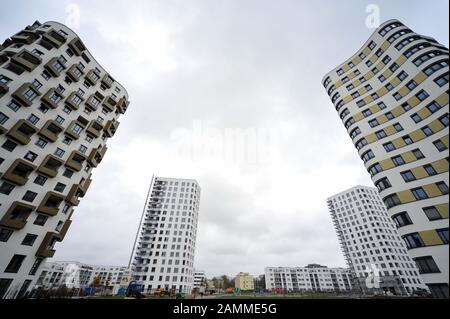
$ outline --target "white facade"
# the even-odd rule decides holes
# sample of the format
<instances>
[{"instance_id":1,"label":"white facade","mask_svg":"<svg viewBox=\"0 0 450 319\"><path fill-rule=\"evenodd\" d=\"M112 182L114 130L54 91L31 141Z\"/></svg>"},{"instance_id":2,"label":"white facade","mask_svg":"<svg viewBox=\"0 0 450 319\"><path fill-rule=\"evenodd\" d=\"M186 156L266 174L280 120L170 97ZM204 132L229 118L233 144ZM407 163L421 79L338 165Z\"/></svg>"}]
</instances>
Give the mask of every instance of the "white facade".
<instances>
[{"instance_id":1,"label":"white facade","mask_svg":"<svg viewBox=\"0 0 450 319\"><path fill-rule=\"evenodd\" d=\"M389 216L386 208L376 188L357 186L331 197L327 201L331 215L343 252L349 267L353 271L365 290L365 280L368 276L373 274L373 267L379 269L382 282L381 289L397 294L411 294L416 290L428 289L422 282L416 265L409 255L404 242L398 233L395 224Z\"/></svg>"},{"instance_id":2,"label":"white facade","mask_svg":"<svg viewBox=\"0 0 450 319\"><path fill-rule=\"evenodd\" d=\"M165 178L155 177L152 181L148 198L144 209L143 216L133 254L132 266L134 277L138 284L144 285L144 292L151 293L160 288L168 290L175 290L184 293L191 293L194 287L194 262L200 198L201 189L197 181L188 179Z\"/></svg>"},{"instance_id":3,"label":"white facade","mask_svg":"<svg viewBox=\"0 0 450 319\"><path fill-rule=\"evenodd\" d=\"M93 170L102 160L107 150L106 143L114 134L119 124L117 120L128 106L127 91L108 74L92 56L77 35L67 27L57 22L49 22L42 24L37 22L12 37L0 46L0 247L0 298L20 298L34 286L44 260L54 255L56 243L63 240L71 224L71 217L75 208L90 186Z\"/></svg>"},{"instance_id":4,"label":"white facade","mask_svg":"<svg viewBox=\"0 0 450 319\"><path fill-rule=\"evenodd\" d=\"M364 164L388 209L389 214L399 225L398 231L407 244L408 253L417 264L423 280L436 298L448 298L449 268L449 173L449 107L449 50L432 38L418 34L397 20L389 20L381 25L371 36L361 49L344 63L335 68L324 77L323 84Z\"/></svg>"},{"instance_id":5,"label":"white facade","mask_svg":"<svg viewBox=\"0 0 450 319\"><path fill-rule=\"evenodd\" d=\"M332 292L348 292L352 290L352 273L349 269L341 268L328 268L324 266L316 265L309 265L305 267L269 267L265 269L266 290L274 292L302 292L309 291Z\"/></svg>"},{"instance_id":6,"label":"white facade","mask_svg":"<svg viewBox=\"0 0 450 319\"><path fill-rule=\"evenodd\" d=\"M36 284L36 288L52 289L56 289L64 286L70 289L72 288L81 289L92 287L107 289L112 295L116 295L121 288L126 290L131 280L132 273L129 268L121 266L103 266L86 264L78 262L48 262L43 267L38 280Z\"/></svg>"}]
</instances>

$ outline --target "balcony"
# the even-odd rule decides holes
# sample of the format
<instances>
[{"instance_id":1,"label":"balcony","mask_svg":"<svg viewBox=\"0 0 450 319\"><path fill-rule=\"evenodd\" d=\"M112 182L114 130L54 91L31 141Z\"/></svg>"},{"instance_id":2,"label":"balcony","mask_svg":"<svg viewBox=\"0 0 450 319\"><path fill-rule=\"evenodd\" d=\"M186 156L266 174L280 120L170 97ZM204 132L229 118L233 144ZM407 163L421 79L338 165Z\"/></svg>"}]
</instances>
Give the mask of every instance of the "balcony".
<instances>
[{"instance_id":1,"label":"balcony","mask_svg":"<svg viewBox=\"0 0 450 319\"><path fill-rule=\"evenodd\" d=\"M38 131L38 130L35 126L28 122L24 120L20 120L8 131L7 136L19 143L19 144L26 145L30 142L31 138L32 135Z\"/></svg>"},{"instance_id":2,"label":"balcony","mask_svg":"<svg viewBox=\"0 0 450 319\"><path fill-rule=\"evenodd\" d=\"M82 54L86 49L86 48L82 41L78 38L75 38L71 41L70 41L68 45L70 49L74 52L75 55L79 56L83 55Z\"/></svg>"},{"instance_id":3,"label":"balcony","mask_svg":"<svg viewBox=\"0 0 450 319\"><path fill-rule=\"evenodd\" d=\"M63 99L64 99L64 95L58 91L54 88L52 88L44 94L45 95L41 98L41 102L46 106L52 109L56 109L58 107L58 103Z\"/></svg>"},{"instance_id":4,"label":"balcony","mask_svg":"<svg viewBox=\"0 0 450 319\"><path fill-rule=\"evenodd\" d=\"M63 127L59 125L56 121L52 120L48 120L38 133L39 135L43 137L47 140L51 142L56 142L58 138L58 136L64 129Z\"/></svg>"},{"instance_id":5,"label":"balcony","mask_svg":"<svg viewBox=\"0 0 450 319\"><path fill-rule=\"evenodd\" d=\"M103 102L104 98L104 96L98 92L94 93L96 94L91 95L85 104L91 111L97 111L98 106Z\"/></svg>"},{"instance_id":6,"label":"balcony","mask_svg":"<svg viewBox=\"0 0 450 319\"><path fill-rule=\"evenodd\" d=\"M29 215L35 210L35 206L30 205L16 201L11 206L0 221L1 226L10 228L15 230L19 230L24 228L27 222Z\"/></svg>"},{"instance_id":7,"label":"balcony","mask_svg":"<svg viewBox=\"0 0 450 319\"><path fill-rule=\"evenodd\" d=\"M59 77L60 76L62 71L66 69L65 65L58 60L61 58L57 57L53 57L47 64L46 63L44 67L52 76L57 77Z\"/></svg>"},{"instance_id":8,"label":"balcony","mask_svg":"<svg viewBox=\"0 0 450 319\"><path fill-rule=\"evenodd\" d=\"M77 151L73 151L68 159L65 164L65 166L79 172L80 171L82 170L84 161L86 160L86 156L83 154Z\"/></svg>"},{"instance_id":9,"label":"balcony","mask_svg":"<svg viewBox=\"0 0 450 319\"><path fill-rule=\"evenodd\" d=\"M80 187L82 192L83 192L82 196L80 197L84 197L88 190L92 182L91 176L93 175L90 175L87 180L84 181Z\"/></svg>"},{"instance_id":10,"label":"balcony","mask_svg":"<svg viewBox=\"0 0 450 319\"><path fill-rule=\"evenodd\" d=\"M28 181L29 176L36 168L36 166L24 160L20 159L16 159L6 172L3 174L2 179L8 181L17 185L21 186L25 185Z\"/></svg>"},{"instance_id":11,"label":"balcony","mask_svg":"<svg viewBox=\"0 0 450 319\"><path fill-rule=\"evenodd\" d=\"M93 167L97 167L99 163L101 163L102 160L107 150L107 147L105 146L102 147L97 149L93 149L90 154L88 158L88 163Z\"/></svg>"},{"instance_id":12,"label":"balcony","mask_svg":"<svg viewBox=\"0 0 450 319\"><path fill-rule=\"evenodd\" d=\"M103 83L101 84L108 88L111 88L113 83L114 83L114 80L110 75L106 74L102 79L101 83Z\"/></svg>"},{"instance_id":13,"label":"balcony","mask_svg":"<svg viewBox=\"0 0 450 319\"><path fill-rule=\"evenodd\" d=\"M101 137L103 126L95 120L93 120L89 125L86 130L86 132L96 137L97 138Z\"/></svg>"},{"instance_id":14,"label":"balcony","mask_svg":"<svg viewBox=\"0 0 450 319\"><path fill-rule=\"evenodd\" d=\"M55 243L60 241L60 235L52 232L48 232L44 238L36 253L36 256L39 257L46 258L50 258L54 256L55 252L54 247Z\"/></svg>"},{"instance_id":15,"label":"balcony","mask_svg":"<svg viewBox=\"0 0 450 319\"><path fill-rule=\"evenodd\" d=\"M66 37L59 33L53 29L52 29L42 35L42 39L40 44L41 44L46 48L50 50L50 49L55 48L59 49L67 40Z\"/></svg>"},{"instance_id":16,"label":"balcony","mask_svg":"<svg viewBox=\"0 0 450 319\"><path fill-rule=\"evenodd\" d=\"M72 92L65 101L65 105L75 111L79 108L81 104L84 100L77 92Z\"/></svg>"},{"instance_id":17,"label":"balcony","mask_svg":"<svg viewBox=\"0 0 450 319\"><path fill-rule=\"evenodd\" d=\"M71 138L75 139L79 139L81 133L84 128L84 125L77 120L75 120L71 122L71 123L67 128L65 132L65 134L69 135Z\"/></svg>"},{"instance_id":18,"label":"balcony","mask_svg":"<svg viewBox=\"0 0 450 319\"><path fill-rule=\"evenodd\" d=\"M117 111L118 109L119 113L124 114L126 111L129 105L129 101L124 97L122 97L117 104Z\"/></svg>"},{"instance_id":19,"label":"balcony","mask_svg":"<svg viewBox=\"0 0 450 319\"><path fill-rule=\"evenodd\" d=\"M107 97L105 101L104 101L102 105L107 108L110 112L113 112L116 106L117 102L110 96L108 97Z\"/></svg>"},{"instance_id":20,"label":"balcony","mask_svg":"<svg viewBox=\"0 0 450 319\"><path fill-rule=\"evenodd\" d=\"M20 104L26 107L28 107L32 105L34 98L41 95L39 91L34 88L31 83L25 83L17 89L12 95ZM24 95L27 94L29 95Z\"/></svg>"},{"instance_id":21,"label":"balcony","mask_svg":"<svg viewBox=\"0 0 450 319\"><path fill-rule=\"evenodd\" d=\"M78 206L80 201L79 200L80 196L81 198L83 194L83 192L79 184L75 184L70 188L69 192L65 198L65 201L71 205L74 206Z\"/></svg>"},{"instance_id":22,"label":"balcony","mask_svg":"<svg viewBox=\"0 0 450 319\"><path fill-rule=\"evenodd\" d=\"M62 195L54 192L48 192L43 199L37 209L37 212L50 216L54 216L58 214L59 210L59 207L62 201L66 198Z\"/></svg>"},{"instance_id":23,"label":"balcony","mask_svg":"<svg viewBox=\"0 0 450 319\"><path fill-rule=\"evenodd\" d=\"M53 178L57 176L59 168L64 164L63 161L56 157L52 155L47 155L47 156L38 168L37 171L51 178Z\"/></svg>"},{"instance_id":24,"label":"balcony","mask_svg":"<svg viewBox=\"0 0 450 319\"><path fill-rule=\"evenodd\" d=\"M87 74L85 78L86 81L93 86L95 86L100 78L100 76L95 69L91 69Z\"/></svg>"},{"instance_id":25,"label":"balcony","mask_svg":"<svg viewBox=\"0 0 450 319\"><path fill-rule=\"evenodd\" d=\"M60 241L64 240L65 237L67 233L69 228L70 228L72 222L69 218L64 224L62 228L59 233L59 239Z\"/></svg>"},{"instance_id":26,"label":"balcony","mask_svg":"<svg viewBox=\"0 0 450 319\"><path fill-rule=\"evenodd\" d=\"M13 64L29 72L31 72L38 66L42 63L42 59L39 57L24 49L13 56L10 59Z\"/></svg>"},{"instance_id":27,"label":"balcony","mask_svg":"<svg viewBox=\"0 0 450 319\"><path fill-rule=\"evenodd\" d=\"M39 40L39 35L37 34L33 31L28 30L24 30L11 37L12 42L15 43L27 44L27 45L31 44L37 40L38 38Z\"/></svg>"},{"instance_id":28,"label":"balcony","mask_svg":"<svg viewBox=\"0 0 450 319\"><path fill-rule=\"evenodd\" d=\"M2 135L6 133L7 131L4 127L0 125L0 135Z\"/></svg>"},{"instance_id":29,"label":"balcony","mask_svg":"<svg viewBox=\"0 0 450 319\"><path fill-rule=\"evenodd\" d=\"M105 126L104 130L107 137L113 137L115 134L120 124L118 121L116 121L110 120L110 122L109 120Z\"/></svg>"},{"instance_id":30,"label":"balcony","mask_svg":"<svg viewBox=\"0 0 450 319\"><path fill-rule=\"evenodd\" d=\"M71 66L66 73L67 75L72 81L77 82L81 79L80 78L84 75L84 72L81 70L80 69L78 64L75 64Z\"/></svg>"}]
</instances>

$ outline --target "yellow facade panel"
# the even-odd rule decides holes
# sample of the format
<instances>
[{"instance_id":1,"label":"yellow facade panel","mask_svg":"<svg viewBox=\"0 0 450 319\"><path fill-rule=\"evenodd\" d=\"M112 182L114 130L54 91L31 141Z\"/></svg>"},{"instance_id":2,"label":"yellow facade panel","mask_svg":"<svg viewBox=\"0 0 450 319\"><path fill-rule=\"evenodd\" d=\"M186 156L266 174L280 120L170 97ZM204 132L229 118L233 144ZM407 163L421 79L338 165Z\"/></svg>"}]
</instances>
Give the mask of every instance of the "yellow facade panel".
<instances>
[{"instance_id":1,"label":"yellow facade panel","mask_svg":"<svg viewBox=\"0 0 450 319\"><path fill-rule=\"evenodd\" d=\"M354 65L355 65L359 64L362 60L358 55L357 57L352 60L354 61L352 61Z\"/></svg>"},{"instance_id":2,"label":"yellow facade panel","mask_svg":"<svg viewBox=\"0 0 450 319\"><path fill-rule=\"evenodd\" d=\"M391 84L395 87L397 87L401 82L401 80L397 77L395 78L392 80L391 79Z\"/></svg>"},{"instance_id":3,"label":"yellow facade panel","mask_svg":"<svg viewBox=\"0 0 450 319\"><path fill-rule=\"evenodd\" d=\"M415 198L410 190L407 190L399 192L398 191L397 195L401 202L402 203L407 203L412 202L416 200Z\"/></svg>"},{"instance_id":4,"label":"yellow facade panel","mask_svg":"<svg viewBox=\"0 0 450 319\"><path fill-rule=\"evenodd\" d=\"M448 149L449 145L449 136L448 134L444 136L441 138L441 139L444 144L444 146L445 144Z\"/></svg>"},{"instance_id":5,"label":"yellow facade panel","mask_svg":"<svg viewBox=\"0 0 450 319\"><path fill-rule=\"evenodd\" d=\"M389 126L384 129L387 135L389 136L393 135L397 133L396 129L392 126Z\"/></svg>"},{"instance_id":6,"label":"yellow facade panel","mask_svg":"<svg viewBox=\"0 0 450 319\"><path fill-rule=\"evenodd\" d=\"M364 117L362 113L358 113L353 116L353 117L356 122L361 121L363 118L364 120Z\"/></svg>"},{"instance_id":7,"label":"yellow facade panel","mask_svg":"<svg viewBox=\"0 0 450 319\"><path fill-rule=\"evenodd\" d=\"M380 111L381 110L379 106L380 105L373 105L370 109L373 114L374 114Z\"/></svg>"},{"instance_id":8,"label":"yellow facade panel","mask_svg":"<svg viewBox=\"0 0 450 319\"><path fill-rule=\"evenodd\" d=\"M387 88L384 87L380 89L377 91L378 96L382 97L383 96L387 94L389 92Z\"/></svg>"},{"instance_id":9,"label":"yellow facade panel","mask_svg":"<svg viewBox=\"0 0 450 319\"><path fill-rule=\"evenodd\" d=\"M374 133L372 134L371 134L367 136L366 137L367 142L370 144L376 142L378 140L376 135Z\"/></svg>"},{"instance_id":10,"label":"yellow facade panel","mask_svg":"<svg viewBox=\"0 0 450 319\"><path fill-rule=\"evenodd\" d=\"M383 170L384 171L391 169L395 167L395 165L391 159L388 159L384 160L380 162L379 163Z\"/></svg>"},{"instance_id":11,"label":"yellow facade panel","mask_svg":"<svg viewBox=\"0 0 450 319\"><path fill-rule=\"evenodd\" d=\"M415 97L411 97L408 101L408 102L411 107L415 107L419 104L420 104L421 101L416 97L414 96Z\"/></svg>"},{"instance_id":12,"label":"yellow facade panel","mask_svg":"<svg viewBox=\"0 0 450 319\"><path fill-rule=\"evenodd\" d=\"M426 80L428 76L425 73L421 71L414 77L414 81L415 80L417 84L419 84Z\"/></svg>"},{"instance_id":13,"label":"yellow facade panel","mask_svg":"<svg viewBox=\"0 0 450 319\"><path fill-rule=\"evenodd\" d=\"M445 93L443 94L437 98L436 97L436 101L441 107L445 106L449 104L449 94Z\"/></svg>"},{"instance_id":14,"label":"yellow facade panel","mask_svg":"<svg viewBox=\"0 0 450 319\"><path fill-rule=\"evenodd\" d=\"M426 246L442 245L443 243L441 239L437 233L436 230L428 230L430 231L425 231L419 232L420 235L422 239Z\"/></svg>"},{"instance_id":15,"label":"yellow facade panel","mask_svg":"<svg viewBox=\"0 0 450 319\"><path fill-rule=\"evenodd\" d=\"M411 170L414 175L417 178L415 179L420 179L428 177L428 174L426 170L422 167L417 167Z\"/></svg>"},{"instance_id":16,"label":"yellow facade panel","mask_svg":"<svg viewBox=\"0 0 450 319\"><path fill-rule=\"evenodd\" d=\"M443 124L438 120L431 122L428 126L431 128L434 133L438 132L445 128Z\"/></svg>"},{"instance_id":17,"label":"yellow facade panel","mask_svg":"<svg viewBox=\"0 0 450 319\"><path fill-rule=\"evenodd\" d=\"M363 53L367 56L371 53L371 49L367 47L363 50Z\"/></svg>"},{"instance_id":18,"label":"yellow facade panel","mask_svg":"<svg viewBox=\"0 0 450 319\"><path fill-rule=\"evenodd\" d=\"M373 102L373 98L370 96L368 96L364 98L365 103L368 104L372 102Z\"/></svg>"},{"instance_id":19,"label":"yellow facade panel","mask_svg":"<svg viewBox=\"0 0 450 319\"><path fill-rule=\"evenodd\" d=\"M406 87L402 87L399 91L399 93L402 94L400 95L404 97L409 94L410 90L405 86Z\"/></svg>"},{"instance_id":20,"label":"yellow facade panel","mask_svg":"<svg viewBox=\"0 0 450 319\"><path fill-rule=\"evenodd\" d=\"M394 116L397 117L398 117L404 113L406 112L404 111L403 107L399 106L401 107L397 107L395 108L391 111Z\"/></svg>"},{"instance_id":21,"label":"yellow facade panel","mask_svg":"<svg viewBox=\"0 0 450 319\"><path fill-rule=\"evenodd\" d=\"M347 96L343 99L344 103L345 104L346 104L352 101L352 97L351 96Z\"/></svg>"},{"instance_id":22,"label":"yellow facade panel","mask_svg":"<svg viewBox=\"0 0 450 319\"><path fill-rule=\"evenodd\" d=\"M402 155L402 156L406 163L410 163L415 161L417 160L413 153L411 152L407 152L403 154Z\"/></svg>"},{"instance_id":23,"label":"yellow facade panel","mask_svg":"<svg viewBox=\"0 0 450 319\"><path fill-rule=\"evenodd\" d=\"M437 161L433 163L432 164L433 168L435 169L438 174L444 173L449 171L449 164L447 160L446 159L442 159L442 160Z\"/></svg>"},{"instance_id":24,"label":"yellow facade panel","mask_svg":"<svg viewBox=\"0 0 450 319\"><path fill-rule=\"evenodd\" d=\"M429 185L424 185L423 188L429 197L432 198L437 197L442 195L442 194L438 187L434 184L427 184Z\"/></svg>"},{"instance_id":25,"label":"yellow facade panel","mask_svg":"<svg viewBox=\"0 0 450 319\"><path fill-rule=\"evenodd\" d=\"M381 49L384 51L385 51L389 48L391 44L387 41L386 41L381 45Z\"/></svg>"},{"instance_id":26,"label":"yellow facade panel","mask_svg":"<svg viewBox=\"0 0 450 319\"><path fill-rule=\"evenodd\" d=\"M342 69L344 72L348 72L350 69L349 65L345 64L342 68Z\"/></svg>"},{"instance_id":27,"label":"yellow facade panel","mask_svg":"<svg viewBox=\"0 0 450 319\"><path fill-rule=\"evenodd\" d=\"M382 115L377 118L377 119L379 123L379 124L383 124L387 122L388 121L390 120L384 115Z\"/></svg>"},{"instance_id":28,"label":"yellow facade panel","mask_svg":"<svg viewBox=\"0 0 450 319\"><path fill-rule=\"evenodd\" d=\"M427 118L428 117L432 114L428 109L428 107L427 109L426 107L422 109L417 112L418 115L423 119Z\"/></svg>"},{"instance_id":29,"label":"yellow facade panel","mask_svg":"<svg viewBox=\"0 0 450 319\"><path fill-rule=\"evenodd\" d=\"M402 138L398 138L392 141L392 142L397 149L401 148L405 146L406 146L406 144Z\"/></svg>"},{"instance_id":30,"label":"yellow facade panel","mask_svg":"<svg viewBox=\"0 0 450 319\"><path fill-rule=\"evenodd\" d=\"M399 65L400 65L404 64L407 60L408 59L404 56L402 55L397 59L396 63Z\"/></svg>"},{"instance_id":31,"label":"yellow facade panel","mask_svg":"<svg viewBox=\"0 0 450 319\"><path fill-rule=\"evenodd\" d=\"M436 209L439 211L440 215L444 218L449 218L449 203L445 203L445 204L436 205Z\"/></svg>"},{"instance_id":32,"label":"yellow facade panel","mask_svg":"<svg viewBox=\"0 0 450 319\"><path fill-rule=\"evenodd\" d=\"M413 132L409 134L409 135L414 142L420 141L421 140L425 138L426 137L425 132L424 134L422 130L417 130Z\"/></svg>"}]
</instances>

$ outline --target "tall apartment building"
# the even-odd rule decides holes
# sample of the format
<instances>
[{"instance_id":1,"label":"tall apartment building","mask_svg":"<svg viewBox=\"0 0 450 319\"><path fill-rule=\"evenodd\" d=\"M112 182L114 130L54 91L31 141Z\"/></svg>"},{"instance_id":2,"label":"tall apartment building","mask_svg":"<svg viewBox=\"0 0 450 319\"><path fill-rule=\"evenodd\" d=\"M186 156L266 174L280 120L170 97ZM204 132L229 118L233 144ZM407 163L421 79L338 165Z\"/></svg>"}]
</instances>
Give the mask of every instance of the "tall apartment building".
<instances>
[{"instance_id":1,"label":"tall apartment building","mask_svg":"<svg viewBox=\"0 0 450 319\"><path fill-rule=\"evenodd\" d=\"M449 225L448 176L449 116L448 111L449 95L448 91L449 71L448 49L431 38L417 34L397 20L390 20L381 25L357 53L325 76L323 83L348 133L388 209L389 216L394 220L411 256L418 266L424 281L436 297L448 297L449 267Z\"/></svg>"},{"instance_id":2,"label":"tall apartment building","mask_svg":"<svg viewBox=\"0 0 450 319\"><path fill-rule=\"evenodd\" d=\"M199 270L195 270L194 273L194 288L198 290L200 292L204 292L207 284L207 279L205 271Z\"/></svg>"},{"instance_id":3,"label":"tall apartment building","mask_svg":"<svg viewBox=\"0 0 450 319\"><path fill-rule=\"evenodd\" d=\"M426 286L422 282L416 265L409 256L404 242L399 235L395 224L388 214L386 207L379 195L377 189L363 186L357 186L331 197L327 200L328 206L347 264L356 276L356 282L363 291L368 293L381 291L390 292L397 295L410 295L416 291L427 290ZM368 288L365 281L368 277L375 274L374 267L379 271L379 276L376 280L380 285L379 290L372 286L376 282L371 281Z\"/></svg>"},{"instance_id":4,"label":"tall apartment building","mask_svg":"<svg viewBox=\"0 0 450 319\"><path fill-rule=\"evenodd\" d=\"M174 289L179 292L186 293L191 293L194 287L194 262L201 189L197 181L189 179L183 179L154 177L152 181L144 209L141 222L132 255L132 269L134 273L134 279L138 284L143 285L145 293L152 293L161 288L167 291Z\"/></svg>"},{"instance_id":5,"label":"tall apartment building","mask_svg":"<svg viewBox=\"0 0 450 319\"><path fill-rule=\"evenodd\" d=\"M343 268L328 268L328 267L315 264L311 264L305 267L269 267L265 269L266 289L273 292L304 292L308 291L329 292L349 292L353 289L352 282L352 274L351 270Z\"/></svg>"},{"instance_id":6,"label":"tall apartment building","mask_svg":"<svg viewBox=\"0 0 450 319\"><path fill-rule=\"evenodd\" d=\"M66 26L56 22L41 23L36 22L5 41L0 47L0 266L0 299L21 297L33 287L43 261L55 253L54 244L63 240L71 224L73 211L90 186L92 171L102 160L107 150L106 143L115 133L119 125L118 117L126 111L129 104L126 90L109 75L92 56L78 36Z\"/></svg>"},{"instance_id":7,"label":"tall apartment building","mask_svg":"<svg viewBox=\"0 0 450 319\"><path fill-rule=\"evenodd\" d=\"M46 262L42 268L39 278L36 283L35 289L43 289L54 290L64 286L70 289L85 289L90 287L103 288L113 295L117 295L120 289L126 290L131 280L132 273L129 268L121 266L107 266L93 265L76 262Z\"/></svg>"}]
</instances>

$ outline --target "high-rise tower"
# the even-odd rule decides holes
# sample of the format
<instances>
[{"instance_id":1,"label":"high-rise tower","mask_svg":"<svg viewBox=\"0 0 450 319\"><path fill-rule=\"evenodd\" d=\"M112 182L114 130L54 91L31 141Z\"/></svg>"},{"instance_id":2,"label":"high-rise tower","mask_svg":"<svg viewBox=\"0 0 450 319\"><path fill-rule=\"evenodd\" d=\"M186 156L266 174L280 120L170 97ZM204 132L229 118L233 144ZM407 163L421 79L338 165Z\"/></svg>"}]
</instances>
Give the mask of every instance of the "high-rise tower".
<instances>
[{"instance_id":1,"label":"high-rise tower","mask_svg":"<svg viewBox=\"0 0 450 319\"><path fill-rule=\"evenodd\" d=\"M152 293L159 289L170 291L174 289L178 292L191 293L194 287L194 262L201 188L196 180L154 177L152 181L134 246L131 263L134 277L138 284L143 285L145 293Z\"/></svg>"},{"instance_id":2,"label":"high-rise tower","mask_svg":"<svg viewBox=\"0 0 450 319\"><path fill-rule=\"evenodd\" d=\"M381 25L357 53L325 76L323 83L342 121L382 198L387 207L390 217L394 220L411 256L417 264L424 281L436 297L448 297L449 267L449 202L448 198L449 114L448 110L449 96L449 62L448 49L431 38L417 34L397 20L390 20Z\"/></svg>"},{"instance_id":3,"label":"high-rise tower","mask_svg":"<svg viewBox=\"0 0 450 319\"><path fill-rule=\"evenodd\" d=\"M71 224L71 216L81 197L85 195L91 182L92 171L102 160L107 150L106 143L115 133L119 125L118 117L125 112L129 104L126 90L107 73L93 57L78 36L66 26L56 22L41 23L36 22L5 41L0 47L0 249L0 298L20 298L32 289L39 273L39 269L45 259L54 256L54 244L63 240Z\"/></svg>"}]
</instances>

